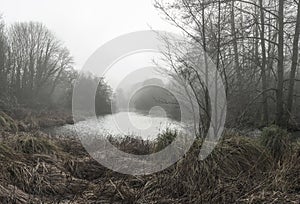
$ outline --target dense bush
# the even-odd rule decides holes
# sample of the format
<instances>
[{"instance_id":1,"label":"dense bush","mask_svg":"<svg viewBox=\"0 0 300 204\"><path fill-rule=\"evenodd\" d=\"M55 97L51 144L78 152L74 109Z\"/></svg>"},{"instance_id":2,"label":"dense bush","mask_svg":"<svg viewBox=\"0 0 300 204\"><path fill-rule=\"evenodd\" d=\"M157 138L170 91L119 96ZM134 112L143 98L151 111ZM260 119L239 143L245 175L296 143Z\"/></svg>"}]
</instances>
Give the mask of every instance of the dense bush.
<instances>
[{"instance_id":1,"label":"dense bush","mask_svg":"<svg viewBox=\"0 0 300 204\"><path fill-rule=\"evenodd\" d=\"M178 136L178 132L176 131L177 130L173 131L170 129L166 129L166 130L158 135L156 144L155 151L159 151L163 149L174 141L174 139Z\"/></svg>"},{"instance_id":2,"label":"dense bush","mask_svg":"<svg viewBox=\"0 0 300 204\"><path fill-rule=\"evenodd\" d=\"M282 129L277 126L273 125L274 126L267 127L263 129L260 139L260 143L269 150L273 157L277 160L281 160L281 159L288 149L289 143L289 135L287 131Z\"/></svg>"}]
</instances>

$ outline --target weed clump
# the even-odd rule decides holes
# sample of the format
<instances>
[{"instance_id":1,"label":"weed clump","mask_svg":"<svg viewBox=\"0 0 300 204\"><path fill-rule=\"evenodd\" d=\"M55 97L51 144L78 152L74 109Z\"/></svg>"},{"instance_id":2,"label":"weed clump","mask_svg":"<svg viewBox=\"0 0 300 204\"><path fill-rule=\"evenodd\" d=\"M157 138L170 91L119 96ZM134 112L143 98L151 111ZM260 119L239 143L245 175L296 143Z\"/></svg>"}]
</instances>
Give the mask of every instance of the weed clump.
<instances>
[{"instance_id":1,"label":"weed clump","mask_svg":"<svg viewBox=\"0 0 300 204\"><path fill-rule=\"evenodd\" d=\"M23 135L19 137L17 137L12 141L12 145L15 151L27 154L54 154L56 151L57 153L58 148L54 143L54 142L46 138L42 137L37 137L29 135Z\"/></svg>"},{"instance_id":2,"label":"weed clump","mask_svg":"<svg viewBox=\"0 0 300 204\"><path fill-rule=\"evenodd\" d=\"M2 111L0 111L0 128L1 128L7 131L17 132L18 131L18 127L14 120L8 115Z\"/></svg>"},{"instance_id":3,"label":"weed clump","mask_svg":"<svg viewBox=\"0 0 300 204\"><path fill-rule=\"evenodd\" d=\"M167 146L171 144L175 139L178 135L178 133L175 129L174 131L170 129L167 128L164 132L160 133L157 138L156 141L155 151L157 152L163 149Z\"/></svg>"},{"instance_id":4,"label":"weed clump","mask_svg":"<svg viewBox=\"0 0 300 204\"><path fill-rule=\"evenodd\" d=\"M261 136L259 139L262 146L264 146L271 154L275 159L277 161L281 160L288 150L289 146L289 136L287 132L287 131L282 129L277 126L273 125L274 126L267 127L263 129Z\"/></svg>"},{"instance_id":5,"label":"weed clump","mask_svg":"<svg viewBox=\"0 0 300 204\"><path fill-rule=\"evenodd\" d=\"M0 143L0 161L5 160L3 159L8 160L6 159L12 158L14 157L14 153L13 152L6 144Z\"/></svg>"}]
</instances>

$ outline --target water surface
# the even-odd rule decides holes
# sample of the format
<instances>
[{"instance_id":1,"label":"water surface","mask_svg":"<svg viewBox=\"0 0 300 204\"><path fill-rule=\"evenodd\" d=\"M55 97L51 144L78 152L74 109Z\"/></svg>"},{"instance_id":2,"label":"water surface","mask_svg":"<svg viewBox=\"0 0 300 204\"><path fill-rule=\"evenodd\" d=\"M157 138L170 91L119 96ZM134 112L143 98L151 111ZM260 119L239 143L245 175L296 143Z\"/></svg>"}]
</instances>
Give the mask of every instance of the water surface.
<instances>
[{"instance_id":1,"label":"water surface","mask_svg":"<svg viewBox=\"0 0 300 204\"><path fill-rule=\"evenodd\" d=\"M161 133L167 129L175 130L180 130L181 126L179 122L160 114L153 114L147 115L135 112L121 112L102 116L96 118L78 122L73 125L65 125L61 127L57 127L53 128L50 132L54 134L61 135L72 136L76 135L81 137L84 136L110 136L108 135L117 136L123 136L127 135L136 137L140 137L145 140L149 139L150 140L157 138L158 134Z\"/></svg>"}]
</instances>

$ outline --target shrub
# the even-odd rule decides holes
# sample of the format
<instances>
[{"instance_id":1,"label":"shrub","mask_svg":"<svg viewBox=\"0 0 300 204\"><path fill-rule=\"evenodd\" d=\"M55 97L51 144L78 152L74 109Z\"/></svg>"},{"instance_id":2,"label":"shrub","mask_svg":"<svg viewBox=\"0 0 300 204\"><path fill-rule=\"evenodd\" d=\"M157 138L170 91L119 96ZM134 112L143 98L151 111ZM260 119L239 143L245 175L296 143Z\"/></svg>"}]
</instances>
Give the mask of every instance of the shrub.
<instances>
[{"instance_id":1,"label":"shrub","mask_svg":"<svg viewBox=\"0 0 300 204\"><path fill-rule=\"evenodd\" d=\"M282 129L277 126L273 125L274 126L267 127L263 129L260 139L260 143L267 149L269 150L271 154L277 161L281 160L283 156L286 152L288 150L289 142L289 136L287 132L287 131Z\"/></svg>"},{"instance_id":2,"label":"shrub","mask_svg":"<svg viewBox=\"0 0 300 204\"><path fill-rule=\"evenodd\" d=\"M159 151L163 149L174 141L174 139L178 136L178 132L176 130L172 131L171 129L167 128L165 131L159 134L156 140L157 140L156 147L155 146L155 151Z\"/></svg>"}]
</instances>

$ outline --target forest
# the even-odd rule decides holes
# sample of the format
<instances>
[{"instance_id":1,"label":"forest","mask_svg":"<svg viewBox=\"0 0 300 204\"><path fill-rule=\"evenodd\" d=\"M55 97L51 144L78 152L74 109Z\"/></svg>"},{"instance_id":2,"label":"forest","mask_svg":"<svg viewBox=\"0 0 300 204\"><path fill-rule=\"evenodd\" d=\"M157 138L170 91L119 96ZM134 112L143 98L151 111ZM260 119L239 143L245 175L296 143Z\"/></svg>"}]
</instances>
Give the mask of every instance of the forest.
<instances>
[{"instance_id":1,"label":"forest","mask_svg":"<svg viewBox=\"0 0 300 204\"><path fill-rule=\"evenodd\" d=\"M0 96L2 108L7 108L17 106L39 109L48 108L70 111L72 107L72 93L75 80L79 75L79 72L73 68L73 58L68 49L63 44L46 26L41 23L35 22L26 22L16 23L7 27L2 19L1 21L0 33L1 37L0 49L1 57L0 62L1 66L0 70L1 96ZM88 91L91 84L99 84L96 96L98 113L109 113L110 107L111 90L102 79L99 79L91 74L80 75L83 78L80 83L84 83L85 89Z\"/></svg>"},{"instance_id":2,"label":"forest","mask_svg":"<svg viewBox=\"0 0 300 204\"><path fill-rule=\"evenodd\" d=\"M155 6L170 23L179 28L188 36L195 47L201 47L208 57L212 59L221 75L226 91L229 115L227 119L228 126L245 125L260 127L275 124L284 128L297 128L299 123L299 61L299 46L300 18L298 1L241 1L176 1L172 3L165 3L161 1L156 1ZM179 62L174 69L181 71L199 84L201 79L197 79L191 68L192 55L171 58L170 56L168 61ZM205 107L205 97L200 103ZM205 87L198 91L205 92Z\"/></svg>"}]
</instances>

